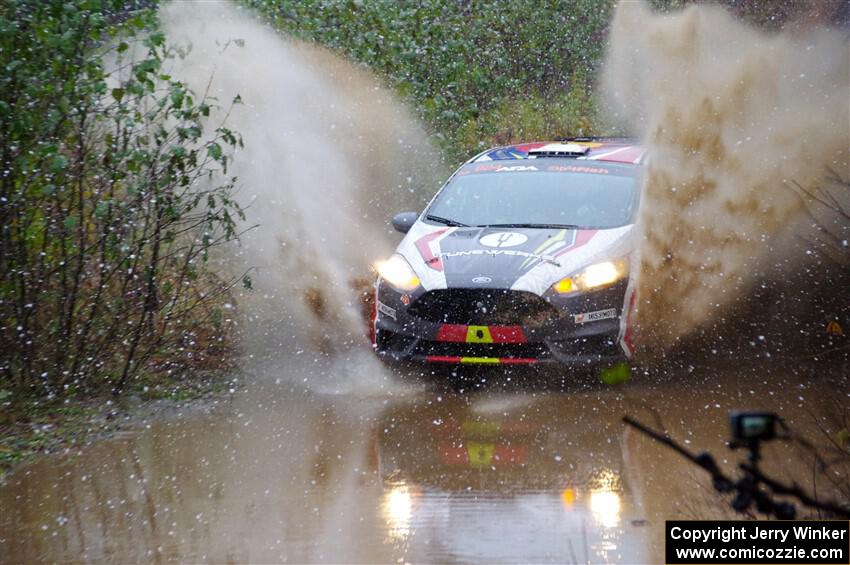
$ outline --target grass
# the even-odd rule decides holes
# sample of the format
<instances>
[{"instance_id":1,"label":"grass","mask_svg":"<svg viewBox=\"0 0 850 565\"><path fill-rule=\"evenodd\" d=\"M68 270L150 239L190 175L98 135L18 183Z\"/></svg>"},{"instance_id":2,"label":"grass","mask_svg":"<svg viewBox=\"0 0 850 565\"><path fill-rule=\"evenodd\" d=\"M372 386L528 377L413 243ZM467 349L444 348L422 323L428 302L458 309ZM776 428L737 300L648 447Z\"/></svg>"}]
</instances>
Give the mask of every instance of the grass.
<instances>
[{"instance_id":1,"label":"grass","mask_svg":"<svg viewBox=\"0 0 850 565\"><path fill-rule=\"evenodd\" d=\"M47 400L40 398L12 399L8 391L0 391L0 483L11 472L38 457L74 447L82 446L113 431L129 418L142 406L147 406L158 401L165 404L160 408L165 410L199 400L220 397L232 391L235 384L233 380L218 370L182 379L158 375L149 375L139 381L121 397L113 399L92 398L86 399L71 397L60 400Z\"/></svg>"}]
</instances>

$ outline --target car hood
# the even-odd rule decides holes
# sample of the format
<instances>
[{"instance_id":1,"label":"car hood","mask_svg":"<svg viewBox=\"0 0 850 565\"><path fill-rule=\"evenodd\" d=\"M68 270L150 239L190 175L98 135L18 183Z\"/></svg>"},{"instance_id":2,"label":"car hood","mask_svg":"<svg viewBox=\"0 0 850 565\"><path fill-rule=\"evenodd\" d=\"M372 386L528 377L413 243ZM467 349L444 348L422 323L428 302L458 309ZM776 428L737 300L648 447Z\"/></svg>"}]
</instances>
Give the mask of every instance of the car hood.
<instances>
[{"instance_id":1,"label":"car hood","mask_svg":"<svg viewBox=\"0 0 850 565\"><path fill-rule=\"evenodd\" d=\"M397 249L408 261L416 272L426 290L442 288L504 288L529 291L541 295L555 282L594 262L623 257L631 251L631 225L612 229L598 230L587 229L440 227L417 222Z\"/></svg>"}]
</instances>

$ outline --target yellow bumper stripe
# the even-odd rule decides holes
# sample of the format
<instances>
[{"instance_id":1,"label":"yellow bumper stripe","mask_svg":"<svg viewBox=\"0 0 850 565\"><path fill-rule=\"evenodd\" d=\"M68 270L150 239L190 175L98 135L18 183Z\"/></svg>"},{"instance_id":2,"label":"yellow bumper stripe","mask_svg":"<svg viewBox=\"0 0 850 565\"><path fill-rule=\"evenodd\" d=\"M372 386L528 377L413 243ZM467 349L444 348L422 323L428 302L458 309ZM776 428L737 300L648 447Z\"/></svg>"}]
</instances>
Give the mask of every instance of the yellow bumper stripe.
<instances>
[{"instance_id":1,"label":"yellow bumper stripe","mask_svg":"<svg viewBox=\"0 0 850 565\"><path fill-rule=\"evenodd\" d=\"M461 357L461 363L470 364L500 364L500 359L496 357Z\"/></svg>"}]
</instances>

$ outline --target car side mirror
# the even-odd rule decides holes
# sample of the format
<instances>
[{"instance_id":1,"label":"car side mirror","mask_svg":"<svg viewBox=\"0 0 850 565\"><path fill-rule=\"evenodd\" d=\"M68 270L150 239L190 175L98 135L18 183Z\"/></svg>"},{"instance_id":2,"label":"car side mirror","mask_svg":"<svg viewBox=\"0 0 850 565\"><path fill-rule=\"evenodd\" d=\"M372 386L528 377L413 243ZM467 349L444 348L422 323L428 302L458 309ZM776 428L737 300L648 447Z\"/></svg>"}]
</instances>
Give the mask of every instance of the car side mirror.
<instances>
[{"instance_id":1,"label":"car side mirror","mask_svg":"<svg viewBox=\"0 0 850 565\"><path fill-rule=\"evenodd\" d=\"M391 223L394 229L402 233L407 233L411 228L418 218L419 214L415 212L404 212L394 215L391 220Z\"/></svg>"}]
</instances>

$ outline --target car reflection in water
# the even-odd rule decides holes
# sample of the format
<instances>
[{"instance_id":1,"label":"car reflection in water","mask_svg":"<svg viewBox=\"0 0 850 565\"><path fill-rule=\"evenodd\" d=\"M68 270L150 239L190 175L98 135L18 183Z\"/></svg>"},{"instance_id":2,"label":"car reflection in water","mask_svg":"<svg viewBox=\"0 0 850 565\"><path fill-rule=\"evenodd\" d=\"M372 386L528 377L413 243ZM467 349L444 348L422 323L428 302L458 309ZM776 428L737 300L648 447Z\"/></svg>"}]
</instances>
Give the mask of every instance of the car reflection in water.
<instances>
[{"instance_id":1,"label":"car reflection in water","mask_svg":"<svg viewBox=\"0 0 850 565\"><path fill-rule=\"evenodd\" d=\"M647 556L641 517L635 515L621 474L620 428L612 421L589 422L586 408L571 415L563 401L489 398L478 404L474 398L437 398L432 401L397 405L383 414L376 429L377 464L384 491L381 510L387 529L387 539L404 558L426 555L436 560L599 562L646 562Z\"/></svg>"}]
</instances>

